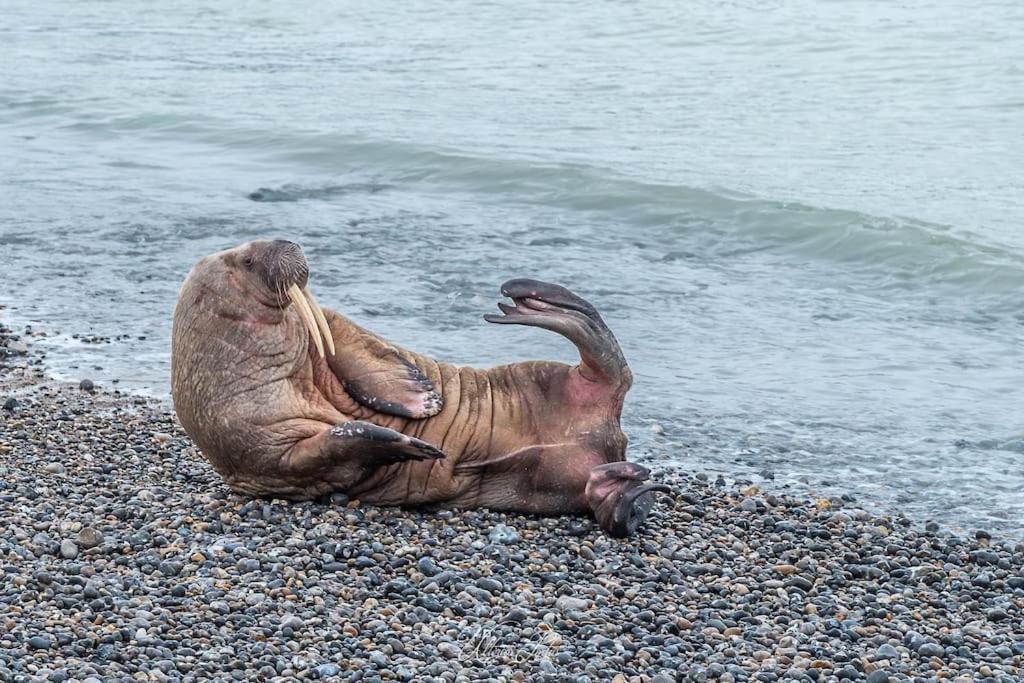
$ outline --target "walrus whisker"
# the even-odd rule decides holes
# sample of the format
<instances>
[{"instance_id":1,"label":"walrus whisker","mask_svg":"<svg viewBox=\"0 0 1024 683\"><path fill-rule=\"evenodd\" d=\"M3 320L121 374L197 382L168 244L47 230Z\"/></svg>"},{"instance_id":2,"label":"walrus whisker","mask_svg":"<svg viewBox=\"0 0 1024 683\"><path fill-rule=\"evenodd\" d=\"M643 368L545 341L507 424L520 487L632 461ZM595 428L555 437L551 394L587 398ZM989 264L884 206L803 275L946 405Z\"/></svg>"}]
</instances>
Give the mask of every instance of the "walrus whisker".
<instances>
[{"instance_id":1,"label":"walrus whisker","mask_svg":"<svg viewBox=\"0 0 1024 683\"><path fill-rule=\"evenodd\" d=\"M287 290L288 297L292 302L308 330L321 357L325 356L324 349L319 330L308 303L297 286L293 283Z\"/></svg>"},{"instance_id":2,"label":"walrus whisker","mask_svg":"<svg viewBox=\"0 0 1024 683\"><path fill-rule=\"evenodd\" d=\"M303 292L311 309L328 349L333 357L335 354L335 346L330 328L323 312L308 286L303 289Z\"/></svg>"}]
</instances>

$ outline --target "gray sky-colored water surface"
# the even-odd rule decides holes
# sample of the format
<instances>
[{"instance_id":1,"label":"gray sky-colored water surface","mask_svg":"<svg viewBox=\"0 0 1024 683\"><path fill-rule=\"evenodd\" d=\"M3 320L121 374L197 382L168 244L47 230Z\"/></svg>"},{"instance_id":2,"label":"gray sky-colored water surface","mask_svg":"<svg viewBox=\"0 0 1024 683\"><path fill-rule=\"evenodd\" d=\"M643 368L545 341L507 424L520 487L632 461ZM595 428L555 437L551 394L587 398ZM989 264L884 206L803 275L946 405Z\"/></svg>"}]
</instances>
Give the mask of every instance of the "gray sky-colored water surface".
<instances>
[{"instance_id":1,"label":"gray sky-colored water surface","mask_svg":"<svg viewBox=\"0 0 1024 683\"><path fill-rule=\"evenodd\" d=\"M524 275L561 282L593 300L617 334L638 377L623 420L638 460L758 479L761 470L823 493L851 492L863 502L964 529L982 526L1018 534L1024 518L1024 6L1014 2L570 2L339 4L138 2L45 4L7 0L0 25L0 252L6 320L48 331L48 366L54 374L167 397L169 318L179 282L198 256L257 237L287 237L304 244L318 299L408 347L456 362L485 365L538 357L574 359L568 343L543 331L487 326L480 317L493 309L502 280ZM111 337L110 343L82 343L82 335Z\"/></svg>"}]
</instances>

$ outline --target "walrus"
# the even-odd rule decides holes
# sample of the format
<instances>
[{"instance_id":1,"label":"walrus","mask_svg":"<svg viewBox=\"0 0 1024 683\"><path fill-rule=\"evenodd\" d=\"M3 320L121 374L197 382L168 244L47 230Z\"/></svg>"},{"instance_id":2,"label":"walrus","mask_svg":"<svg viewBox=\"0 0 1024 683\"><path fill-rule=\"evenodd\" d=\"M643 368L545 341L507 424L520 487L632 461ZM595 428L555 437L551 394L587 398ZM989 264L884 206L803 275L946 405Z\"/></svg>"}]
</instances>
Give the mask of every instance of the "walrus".
<instances>
[{"instance_id":1,"label":"walrus","mask_svg":"<svg viewBox=\"0 0 1024 683\"><path fill-rule=\"evenodd\" d=\"M333 310L320 307L308 287L309 269L302 248L287 240L259 240L200 258L185 278L174 311L172 337L172 395L180 424L231 489L242 494L304 500L339 492L369 504L410 506L436 504L456 508L480 507L545 515L590 514L611 537L630 536L649 514L656 492L670 492L666 485L649 481L649 469L625 459L627 439L620 427L621 408L633 377L615 338L594 307L564 287L530 279L513 279L501 285L500 313L483 316L489 323L537 326L564 335L580 350L577 365L542 361L520 362L485 370L439 362L392 344Z\"/></svg>"}]
</instances>

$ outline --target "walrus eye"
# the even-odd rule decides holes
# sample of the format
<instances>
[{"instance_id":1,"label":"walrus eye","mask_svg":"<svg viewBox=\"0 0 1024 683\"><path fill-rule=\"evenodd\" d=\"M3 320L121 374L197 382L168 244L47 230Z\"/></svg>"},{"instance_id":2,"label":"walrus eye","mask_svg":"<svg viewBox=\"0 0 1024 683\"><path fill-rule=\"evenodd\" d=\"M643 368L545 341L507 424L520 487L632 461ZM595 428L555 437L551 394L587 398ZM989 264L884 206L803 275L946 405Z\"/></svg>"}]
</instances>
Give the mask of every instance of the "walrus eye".
<instances>
[{"instance_id":1,"label":"walrus eye","mask_svg":"<svg viewBox=\"0 0 1024 683\"><path fill-rule=\"evenodd\" d=\"M245 267L251 269L252 265L253 265L254 261L253 257L251 255L245 257L244 262Z\"/></svg>"}]
</instances>

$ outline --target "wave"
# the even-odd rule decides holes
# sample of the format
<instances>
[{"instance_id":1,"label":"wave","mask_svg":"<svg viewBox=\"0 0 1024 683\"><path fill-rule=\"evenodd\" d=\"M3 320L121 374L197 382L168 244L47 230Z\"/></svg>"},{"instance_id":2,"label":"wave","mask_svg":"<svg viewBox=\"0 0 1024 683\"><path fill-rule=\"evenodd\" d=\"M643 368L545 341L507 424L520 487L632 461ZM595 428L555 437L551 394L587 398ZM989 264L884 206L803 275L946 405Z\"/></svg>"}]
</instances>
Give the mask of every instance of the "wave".
<instances>
[{"instance_id":1,"label":"wave","mask_svg":"<svg viewBox=\"0 0 1024 683\"><path fill-rule=\"evenodd\" d=\"M314 199L327 201L352 192L373 193L396 188L471 194L483 200L532 204L586 214L604 229L617 226L624 235L665 244L666 258L681 254L697 258L730 259L758 253L861 272L868 276L870 290L926 290L936 285L1008 300L1024 287L1024 255L961 229L902 216L882 217L854 211L751 196L725 190L694 187L633 177L609 168L580 164L551 162L528 157L499 157L441 149L411 141L375 140L348 134L241 128L211 116L176 117L149 113L126 115L68 114L75 107L52 98L21 97L16 93L0 97L0 123L16 124L21 117L34 118L41 107L57 128L73 135L127 135L208 145L234 153L257 155L272 174L281 175L281 163L308 177L310 170L335 177L370 179L341 183L311 184L287 183L277 187L261 187L247 195L256 202L290 202Z\"/></svg>"},{"instance_id":2,"label":"wave","mask_svg":"<svg viewBox=\"0 0 1024 683\"><path fill-rule=\"evenodd\" d=\"M480 156L404 142L364 140L336 134L279 138L272 143L278 156L333 172L347 171L336 160L368 169L396 186L426 186L436 190L459 192L586 213L629 229L629 235L666 242L672 254L681 251L705 258L729 258L752 252L770 252L793 259L816 260L827 266L837 265L875 276L873 288L901 290L939 285L970 289L994 296L1019 292L1024 286L1024 256L1008 247L987 243L982 237L949 226L903 216L883 217L855 211L747 196L740 193L634 179L611 169L585 165Z\"/></svg>"},{"instance_id":3,"label":"wave","mask_svg":"<svg viewBox=\"0 0 1024 683\"><path fill-rule=\"evenodd\" d=\"M295 184L287 184L278 188L268 188L262 187L246 195L249 199L258 202L293 202L305 199L328 199L340 195L359 193L375 194L390 188L391 186L379 183L350 183L337 185L313 186L308 187Z\"/></svg>"}]
</instances>

